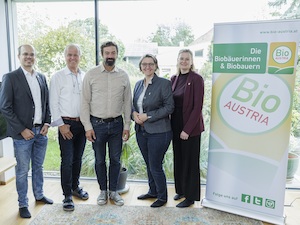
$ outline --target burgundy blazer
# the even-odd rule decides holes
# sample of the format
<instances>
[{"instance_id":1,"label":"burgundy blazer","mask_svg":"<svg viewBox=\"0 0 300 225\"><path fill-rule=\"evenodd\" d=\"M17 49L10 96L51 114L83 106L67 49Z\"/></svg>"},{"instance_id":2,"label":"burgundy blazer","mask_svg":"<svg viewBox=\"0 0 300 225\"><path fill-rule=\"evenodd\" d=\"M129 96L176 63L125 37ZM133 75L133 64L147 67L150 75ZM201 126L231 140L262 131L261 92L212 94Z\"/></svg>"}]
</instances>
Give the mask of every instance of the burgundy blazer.
<instances>
[{"instance_id":1,"label":"burgundy blazer","mask_svg":"<svg viewBox=\"0 0 300 225\"><path fill-rule=\"evenodd\" d=\"M202 112L204 95L204 81L202 76L192 71L190 71L187 78L187 81L184 92L183 105L183 130L190 136L196 136L201 134L204 130L204 125ZM178 79L178 75L171 76L172 90L173 92L175 88Z\"/></svg>"}]
</instances>

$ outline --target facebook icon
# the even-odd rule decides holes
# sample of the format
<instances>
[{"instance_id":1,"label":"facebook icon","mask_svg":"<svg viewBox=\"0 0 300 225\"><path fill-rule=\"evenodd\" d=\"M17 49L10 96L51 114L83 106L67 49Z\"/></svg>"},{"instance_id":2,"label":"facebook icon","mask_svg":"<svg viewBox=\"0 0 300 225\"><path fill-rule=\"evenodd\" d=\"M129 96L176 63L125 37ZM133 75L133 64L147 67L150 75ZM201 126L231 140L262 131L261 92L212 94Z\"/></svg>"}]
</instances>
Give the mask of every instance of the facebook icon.
<instances>
[{"instance_id":1,"label":"facebook icon","mask_svg":"<svg viewBox=\"0 0 300 225\"><path fill-rule=\"evenodd\" d=\"M251 199L251 196L250 195L242 194L242 199L241 197L242 202L249 203L250 203Z\"/></svg>"}]
</instances>

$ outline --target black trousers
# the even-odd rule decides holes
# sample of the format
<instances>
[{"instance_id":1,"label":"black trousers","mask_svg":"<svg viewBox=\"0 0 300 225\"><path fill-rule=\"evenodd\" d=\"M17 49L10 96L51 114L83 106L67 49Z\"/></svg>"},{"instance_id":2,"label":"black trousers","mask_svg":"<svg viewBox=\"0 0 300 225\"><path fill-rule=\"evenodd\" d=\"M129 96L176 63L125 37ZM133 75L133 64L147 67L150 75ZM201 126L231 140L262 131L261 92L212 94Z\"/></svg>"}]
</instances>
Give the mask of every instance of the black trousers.
<instances>
[{"instance_id":1,"label":"black trousers","mask_svg":"<svg viewBox=\"0 0 300 225\"><path fill-rule=\"evenodd\" d=\"M58 130L59 136L59 142L61 153L61 164L60 168L61 176L61 184L63 193L66 197L72 195L72 190L78 188L81 169L82 162L82 158L86 142L85 131L83 126L81 122L79 121L65 120L64 118L64 123L70 125L70 130L73 134L73 138L70 140L66 139L66 141Z\"/></svg>"},{"instance_id":2,"label":"black trousers","mask_svg":"<svg viewBox=\"0 0 300 225\"><path fill-rule=\"evenodd\" d=\"M182 115L182 108L174 111L172 115L173 143L174 163L174 174L175 190L177 194L184 195L187 199L196 201L200 201L201 192L200 173L200 164L199 166L200 153L201 135L190 137L186 140L180 139L180 134L183 128Z\"/></svg>"}]
</instances>

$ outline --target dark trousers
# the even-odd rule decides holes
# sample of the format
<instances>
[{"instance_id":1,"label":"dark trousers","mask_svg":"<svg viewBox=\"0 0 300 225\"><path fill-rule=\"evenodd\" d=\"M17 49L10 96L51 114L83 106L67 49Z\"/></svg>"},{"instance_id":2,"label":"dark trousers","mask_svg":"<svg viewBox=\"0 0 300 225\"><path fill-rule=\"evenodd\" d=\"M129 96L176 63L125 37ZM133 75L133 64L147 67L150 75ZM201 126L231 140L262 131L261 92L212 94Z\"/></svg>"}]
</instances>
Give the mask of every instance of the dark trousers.
<instances>
[{"instance_id":1,"label":"dark trousers","mask_svg":"<svg viewBox=\"0 0 300 225\"><path fill-rule=\"evenodd\" d=\"M177 107L173 112L171 121L173 133L173 138L172 145L173 143L174 163L174 174L175 190L177 194L184 195L187 199L196 201L200 200L201 189L200 176L200 167L199 163L200 157L200 145L201 135L190 137L186 140L180 139L180 134L183 129L183 124L182 107Z\"/></svg>"},{"instance_id":2,"label":"dark trousers","mask_svg":"<svg viewBox=\"0 0 300 225\"><path fill-rule=\"evenodd\" d=\"M172 138L172 131L161 133L150 134L143 130L139 130L136 134L137 141L143 157L145 161L147 167L147 171L149 188L148 194L153 196L157 196L158 200L164 201L166 202L168 198L167 194L167 190L166 177L163 168L163 160Z\"/></svg>"},{"instance_id":3,"label":"dark trousers","mask_svg":"<svg viewBox=\"0 0 300 225\"><path fill-rule=\"evenodd\" d=\"M123 140L122 141L123 127L123 121L122 117L119 117L110 122L105 122L100 119L95 117L91 117L91 121L96 137L96 141L92 143L95 155L95 169L97 177L98 182L101 190L107 190L107 177L106 154L106 146L108 143L109 157L109 191L116 191L117 187L120 170L121 165L120 158L122 150L122 146Z\"/></svg>"},{"instance_id":4,"label":"dark trousers","mask_svg":"<svg viewBox=\"0 0 300 225\"><path fill-rule=\"evenodd\" d=\"M79 121L64 120L64 123L70 125L70 130L73 135L73 139L69 140L63 138L59 131L59 142L61 154L61 165L60 169L61 175L61 183L64 196L69 196L72 194L72 190L78 189L81 168L82 162L82 157L84 150L86 142L85 131L83 126L81 122Z\"/></svg>"},{"instance_id":5,"label":"dark trousers","mask_svg":"<svg viewBox=\"0 0 300 225\"><path fill-rule=\"evenodd\" d=\"M199 163L200 151L200 136L194 136L196 137L191 137L187 140L183 140L179 138L173 138L174 163L174 173L175 189L176 193L181 195L183 194L186 198L190 200L199 201L200 199L201 186L200 181L200 167Z\"/></svg>"}]
</instances>

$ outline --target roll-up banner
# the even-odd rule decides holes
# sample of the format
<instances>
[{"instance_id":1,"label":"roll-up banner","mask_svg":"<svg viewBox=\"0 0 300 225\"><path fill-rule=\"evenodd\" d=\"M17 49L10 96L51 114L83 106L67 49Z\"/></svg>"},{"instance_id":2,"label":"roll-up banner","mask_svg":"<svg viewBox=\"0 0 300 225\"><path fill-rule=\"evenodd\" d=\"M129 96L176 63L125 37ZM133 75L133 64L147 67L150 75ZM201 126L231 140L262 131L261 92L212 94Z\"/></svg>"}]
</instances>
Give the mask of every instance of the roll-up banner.
<instances>
[{"instance_id":1,"label":"roll-up banner","mask_svg":"<svg viewBox=\"0 0 300 225\"><path fill-rule=\"evenodd\" d=\"M300 37L300 20L274 20L269 21L229 23L219 23L214 25L213 57L213 70L210 136L206 193L205 197L202 201L202 206L220 210L275 224L285 224L284 203L287 168L288 150L290 134L292 101L298 55L298 48Z\"/></svg>"}]
</instances>

